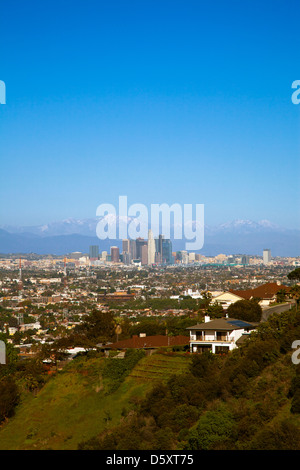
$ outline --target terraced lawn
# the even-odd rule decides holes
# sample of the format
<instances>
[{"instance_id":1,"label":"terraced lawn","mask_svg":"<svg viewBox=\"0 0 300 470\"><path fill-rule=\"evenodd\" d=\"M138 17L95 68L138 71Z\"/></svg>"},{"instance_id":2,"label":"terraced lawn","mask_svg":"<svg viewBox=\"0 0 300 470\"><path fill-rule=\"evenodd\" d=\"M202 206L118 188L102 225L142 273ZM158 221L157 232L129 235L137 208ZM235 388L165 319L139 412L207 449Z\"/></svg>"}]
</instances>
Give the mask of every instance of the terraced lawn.
<instances>
[{"instance_id":1,"label":"terraced lawn","mask_svg":"<svg viewBox=\"0 0 300 470\"><path fill-rule=\"evenodd\" d=\"M190 362L190 358L187 356L170 356L158 353L156 353L142 359L130 373L130 377L132 377L143 382L156 381L161 381L166 382L172 375L184 373L188 369Z\"/></svg>"}]
</instances>

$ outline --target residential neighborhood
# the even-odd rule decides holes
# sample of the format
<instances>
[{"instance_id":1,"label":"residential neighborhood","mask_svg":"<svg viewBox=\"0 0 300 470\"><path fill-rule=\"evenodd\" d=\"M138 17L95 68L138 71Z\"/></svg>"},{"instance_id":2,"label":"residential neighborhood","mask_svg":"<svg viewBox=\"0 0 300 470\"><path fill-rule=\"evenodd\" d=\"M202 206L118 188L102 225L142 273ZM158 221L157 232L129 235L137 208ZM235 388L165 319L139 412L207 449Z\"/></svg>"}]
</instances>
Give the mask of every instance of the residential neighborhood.
<instances>
[{"instance_id":1,"label":"residential neighborhood","mask_svg":"<svg viewBox=\"0 0 300 470\"><path fill-rule=\"evenodd\" d=\"M31 255L27 258L7 257L0 259L0 306L1 310L0 327L8 342L12 344L22 358L37 354L44 344L50 344L79 330L88 314L94 309L103 314L109 312L116 318L116 324L127 326L107 344L107 349L138 348L145 343L145 348L156 349L161 347L184 346L192 353L209 350L215 353L223 353L237 347L243 337L251 331L262 319L266 319L271 311L286 311L294 305L295 299L291 293L292 282L287 277L297 260L278 259L276 264L238 265L229 267L224 259L224 264L195 264L188 266L175 265L165 266L157 265L138 267L119 264L96 266L92 262L85 267L73 260L67 262L66 257L56 259ZM243 300L256 301L262 310L261 317L250 328L247 324L242 328L226 319L231 306ZM160 327L161 334L154 339L153 335L141 330L135 336L134 331L147 319L163 323L188 318L191 330L181 328L179 337L166 327ZM82 346L74 343L73 348ZM242 319L234 318L235 323Z\"/></svg>"}]
</instances>

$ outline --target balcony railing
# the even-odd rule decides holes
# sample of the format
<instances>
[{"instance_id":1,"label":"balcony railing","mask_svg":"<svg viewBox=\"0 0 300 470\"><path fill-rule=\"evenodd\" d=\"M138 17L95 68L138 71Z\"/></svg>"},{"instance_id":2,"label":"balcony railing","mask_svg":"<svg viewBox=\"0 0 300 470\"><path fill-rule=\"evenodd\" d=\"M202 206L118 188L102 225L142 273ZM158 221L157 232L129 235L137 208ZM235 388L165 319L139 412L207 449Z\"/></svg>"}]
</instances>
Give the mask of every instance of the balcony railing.
<instances>
[{"instance_id":1,"label":"balcony railing","mask_svg":"<svg viewBox=\"0 0 300 470\"><path fill-rule=\"evenodd\" d=\"M233 340L226 335L202 335L191 335L190 338L191 341L204 342L230 342Z\"/></svg>"}]
</instances>

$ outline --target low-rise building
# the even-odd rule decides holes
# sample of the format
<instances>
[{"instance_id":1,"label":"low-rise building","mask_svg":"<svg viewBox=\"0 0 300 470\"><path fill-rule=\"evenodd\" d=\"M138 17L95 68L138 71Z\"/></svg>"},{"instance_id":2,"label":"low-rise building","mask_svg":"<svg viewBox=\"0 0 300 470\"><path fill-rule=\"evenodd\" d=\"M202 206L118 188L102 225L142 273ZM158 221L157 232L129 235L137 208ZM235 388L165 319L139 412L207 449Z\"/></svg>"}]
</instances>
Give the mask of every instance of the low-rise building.
<instances>
[{"instance_id":1,"label":"low-rise building","mask_svg":"<svg viewBox=\"0 0 300 470\"><path fill-rule=\"evenodd\" d=\"M243 299L244 298L230 291L227 292L224 292L219 295L218 295L212 299L211 303L214 304L220 304L223 308L225 310L231 305L236 302Z\"/></svg>"},{"instance_id":2,"label":"low-rise building","mask_svg":"<svg viewBox=\"0 0 300 470\"><path fill-rule=\"evenodd\" d=\"M134 335L129 339L117 341L117 342L110 344L109 349L116 349L120 350L133 349L148 349L153 350L166 347L183 346L188 345L189 341L189 337L182 335L172 336L158 335L148 336L142 333L139 335Z\"/></svg>"},{"instance_id":3,"label":"low-rise building","mask_svg":"<svg viewBox=\"0 0 300 470\"><path fill-rule=\"evenodd\" d=\"M278 291L285 291L288 296L290 289L288 286L282 285L278 282L269 282L271 283L266 283L259 286L253 289L243 290L230 290L230 293L239 297L244 300L259 299L259 304L263 307L269 306L272 302L276 301Z\"/></svg>"}]
</instances>

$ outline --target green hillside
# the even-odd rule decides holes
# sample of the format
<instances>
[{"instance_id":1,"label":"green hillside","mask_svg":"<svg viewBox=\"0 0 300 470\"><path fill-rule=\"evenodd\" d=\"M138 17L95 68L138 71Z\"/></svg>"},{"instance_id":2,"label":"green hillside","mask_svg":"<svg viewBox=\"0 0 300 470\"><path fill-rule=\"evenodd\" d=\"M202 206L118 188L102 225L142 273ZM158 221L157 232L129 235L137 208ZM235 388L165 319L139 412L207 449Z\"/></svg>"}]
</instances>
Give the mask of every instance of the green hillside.
<instances>
[{"instance_id":1,"label":"green hillside","mask_svg":"<svg viewBox=\"0 0 300 470\"><path fill-rule=\"evenodd\" d=\"M207 353L191 355L190 367L181 373L167 377L161 382L157 382L145 395L135 413L128 416L108 432L105 430L88 440L81 442L79 448L85 450L207 450L300 450L300 365L292 359L293 341L300 339L300 312L295 309L281 314L275 314L266 322L261 324L256 332L252 333L239 348L224 356L220 356ZM132 372L140 377L156 376L155 367L161 358L155 357L149 363L149 370L142 360Z\"/></svg>"},{"instance_id":2,"label":"green hillside","mask_svg":"<svg viewBox=\"0 0 300 470\"><path fill-rule=\"evenodd\" d=\"M114 357L106 358L99 353L92 353L76 358L44 383L34 366L12 369L11 376L21 391L21 402L15 408L15 415L4 421L0 430L0 449L71 449L94 450L269 450L300 450L300 350L293 351L295 341L300 339L300 311L295 309L280 314L274 314L245 339L241 346L227 355L201 354L188 354L181 352L159 352L147 357L144 351L128 350L123 359ZM14 399L14 384L3 375L0 381L0 405L10 404L10 396L7 392L9 386Z\"/></svg>"},{"instance_id":3,"label":"green hillside","mask_svg":"<svg viewBox=\"0 0 300 470\"><path fill-rule=\"evenodd\" d=\"M78 358L68 365L49 380L36 396L28 392L22 396L21 403L17 406L14 417L10 418L0 429L0 450L37 449L76 449L79 443L88 439L118 424L123 415L133 409L146 392L151 389L154 382L162 376L165 380L172 374L184 370L188 365L189 361L187 357L167 356L159 354L141 358L127 376L118 376L120 370L124 368L125 363L123 359L106 359L102 357L88 359L84 357Z\"/></svg>"}]
</instances>

